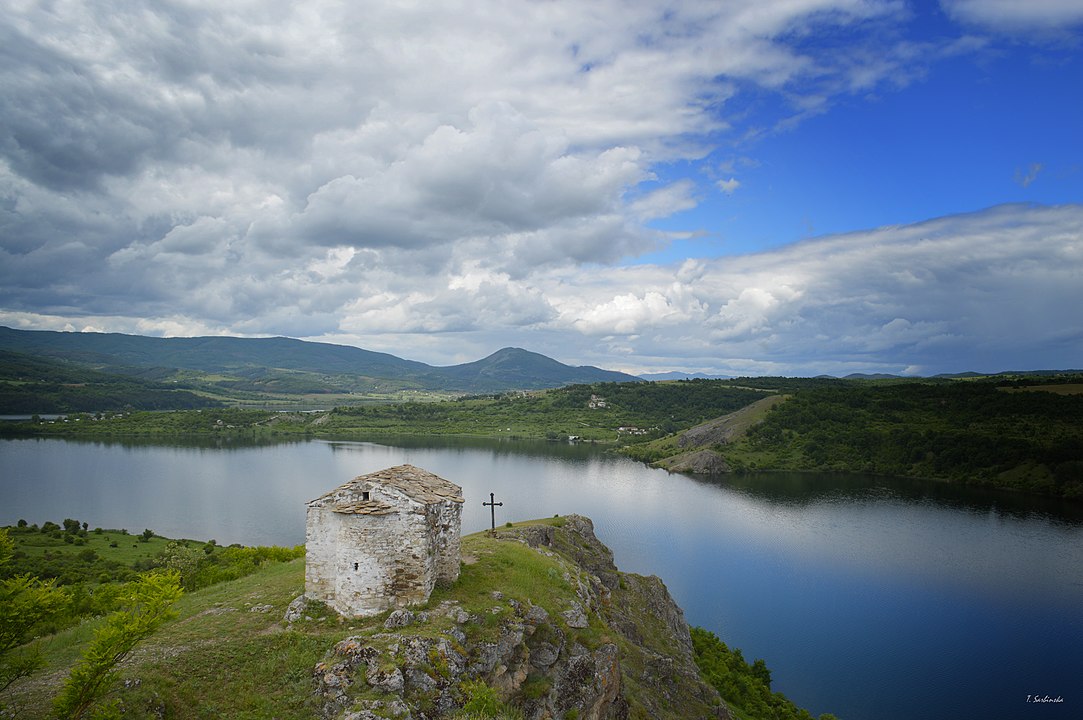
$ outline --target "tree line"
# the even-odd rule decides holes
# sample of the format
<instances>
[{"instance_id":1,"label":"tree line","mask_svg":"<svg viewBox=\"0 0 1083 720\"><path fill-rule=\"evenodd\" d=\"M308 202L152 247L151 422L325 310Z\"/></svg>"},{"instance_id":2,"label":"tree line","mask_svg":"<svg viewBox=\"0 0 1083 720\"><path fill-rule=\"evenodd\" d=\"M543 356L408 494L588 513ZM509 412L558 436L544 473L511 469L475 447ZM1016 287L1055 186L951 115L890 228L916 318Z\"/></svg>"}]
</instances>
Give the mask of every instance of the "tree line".
<instances>
[{"instance_id":1,"label":"tree line","mask_svg":"<svg viewBox=\"0 0 1083 720\"><path fill-rule=\"evenodd\" d=\"M751 450L778 457L787 456L791 465L805 469L857 471L888 475L934 477L975 484L1074 497L1083 497L1083 395L1026 389L1011 381L949 381L876 384L842 382L803 390L770 411L763 422L749 429L746 441Z\"/></svg>"}]
</instances>

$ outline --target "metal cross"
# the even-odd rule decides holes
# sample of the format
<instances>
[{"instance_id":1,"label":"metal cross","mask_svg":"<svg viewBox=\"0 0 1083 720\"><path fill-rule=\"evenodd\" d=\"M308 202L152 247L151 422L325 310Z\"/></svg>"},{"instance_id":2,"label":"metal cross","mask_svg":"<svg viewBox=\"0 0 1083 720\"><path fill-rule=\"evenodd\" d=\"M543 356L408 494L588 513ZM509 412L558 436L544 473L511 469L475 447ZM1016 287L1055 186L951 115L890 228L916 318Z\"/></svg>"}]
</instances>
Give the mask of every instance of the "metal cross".
<instances>
[{"instance_id":1,"label":"metal cross","mask_svg":"<svg viewBox=\"0 0 1083 720\"><path fill-rule=\"evenodd\" d=\"M490 502L483 502L483 506L489 506L491 510L491 534L495 536L495 507L504 505L502 502L495 502L495 495L491 491L490 496Z\"/></svg>"}]
</instances>

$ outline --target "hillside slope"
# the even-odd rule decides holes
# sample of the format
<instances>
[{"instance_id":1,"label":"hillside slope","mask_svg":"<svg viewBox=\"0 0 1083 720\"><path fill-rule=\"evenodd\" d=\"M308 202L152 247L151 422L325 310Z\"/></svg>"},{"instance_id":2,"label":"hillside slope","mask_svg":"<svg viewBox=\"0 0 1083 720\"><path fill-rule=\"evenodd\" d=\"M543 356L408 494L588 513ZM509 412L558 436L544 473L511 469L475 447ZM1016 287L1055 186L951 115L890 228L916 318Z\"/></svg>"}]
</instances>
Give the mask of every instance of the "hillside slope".
<instances>
[{"instance_id":1,"label":"hillside slope","mask_svg":"<svg viewBox=\"0 0 1083 720\"><path fill-rule=\"evenodd\" d=\"M115 411L129 409L141 410L184 409L213 407L219 404L214 400L196 395L187 388L136 378L96 371L83 365L7 351L0 349L0 414L24 414Z\"/></svg>"},{"instance_id":2,"label":"hillside slope","mask_svg":"<svg viewBox=\"0 0 1083 720\"><path fill-rule=\"evenodd\" d=\"M163 338L107 333L78 333L17 330L0 326L0 350L81 363L105 372L131 374L149 369L172 369L231 376L236 379L304 388L304 392L339 392L386 382L402 387L440 391L481 393L557 387L573 383L638 381L634 376L589 366L571 367L548 357L516 348L504 348L481 360L454 366L440 367L355 347L303 341L289 338L249 338L223 337Z\"/></svg>"},{"instance_id":3,"label":"hillside slope","mask_svg":"<svg viewBox=\"0 0 1083 720\"><path fill-rule=\"evenodd\" d=\"M670 471L703 474L715 474L729 472L729 465L716 448L741 440L753 426L762 421L769 410L785 400L785 395L770 394L733 412L700 424L681 432L647 443L627 447L622 451L627 455Z\"/></svg>"},{"instance_id":4,"label":"hillside slope","mask_svg":"<svg viewBox=\"0 0 1083 720\"><path fill-rule=\"evenodd\" d=\"M250 576L187 594L179 603L180 615L144 644L124 666L117 696L125 717L228 718L445 718L484 695L526 718L729 718L729 711L714 689L703 682L695 665L691 637L682 612L659 579L618 572L610 551L595 538L589 518L568 516L464 538L463 576L451 587L438 588L426 607L363 619L343 619L317 604L290 603L303 592L303 560L273 565ZM47 718L51 697L89 636L93 622L49 640L46 647L48 669L16 688L12 698L21 718Z\"/></svg>"}]
</instances>

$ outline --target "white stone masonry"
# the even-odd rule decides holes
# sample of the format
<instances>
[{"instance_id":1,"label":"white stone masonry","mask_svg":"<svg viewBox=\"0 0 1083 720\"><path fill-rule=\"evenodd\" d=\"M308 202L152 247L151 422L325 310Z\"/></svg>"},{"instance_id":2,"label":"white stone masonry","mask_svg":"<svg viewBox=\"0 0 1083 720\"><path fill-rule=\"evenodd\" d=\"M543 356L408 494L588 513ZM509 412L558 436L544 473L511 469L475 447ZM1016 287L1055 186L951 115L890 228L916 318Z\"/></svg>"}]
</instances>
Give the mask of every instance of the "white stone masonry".
<instances>
[{"instance_id":1,"label":"white stone masonry","mask_svg":"<svg viewBox=\"0 0 1083 720\"><path fill-rule=\"evenodd\" d=\"M462 488L413 465L401 465L358 477L307 504L306 539L306 596L323 602L345 616L375 615L383 610L425 603L437 581L454 582L459 576Z\"/></svg>"}]
</instances>

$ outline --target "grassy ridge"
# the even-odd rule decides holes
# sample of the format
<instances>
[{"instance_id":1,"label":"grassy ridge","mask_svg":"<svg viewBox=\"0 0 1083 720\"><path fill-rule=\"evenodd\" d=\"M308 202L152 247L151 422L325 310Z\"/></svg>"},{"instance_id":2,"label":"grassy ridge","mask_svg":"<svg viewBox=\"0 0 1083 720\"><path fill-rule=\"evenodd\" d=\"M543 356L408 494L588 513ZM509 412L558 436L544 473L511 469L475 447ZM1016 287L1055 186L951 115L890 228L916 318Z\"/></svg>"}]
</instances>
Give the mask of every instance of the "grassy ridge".
<instances>
[{"instance_id":1,"label":"grassy ridge","mask_svg":"<svg viewBox=\"0 0 1083 720\"><path fill-rule=\"evenodd\" d=\"M205 718L307 720L318 715L319 707L312 691L312 670L336 642L353 635L381 643L384 615L363 619L344 619L317 605L309 609L309 617L287 628L281 617L290 601L304 591L304 560L299 558L264 565L251 574L186 593L175 606L178 616L140 646L122 668L123 685L116 692L125 716L195 720ZM429 607L450 600L478 619L464 626L470 643L496 641L515 601L543 606L554 618L575 599L582 569L553 553L543 554L522 543L501 539L503 527L495 539L484 533L463 537L464 564L459 582L434 590ZM809 720L810 715L770 689L770 675L763 661L746 664L738 651L703 641L707 631L694 630L696 658L706 679L720 689L738 718L776 717ZM60 684L102 620L88 619L42 640L47 666L6 693L2 700L27 720L44 719ZM636 651L596 617L586 627L568 630L568 641L591 649L607 642L621 642L622 662L630 664L626 691L633 697L659 690L636 682ZM452 621L438 613L422 632L431 633L449 629ZM560 528L562 517L521 524L550 524ZM764 702L774 715L758 714ZM644 629L658 619L644 616ZM637 576L621 576L630 583Z\"/></svg>"}]
</instances>

